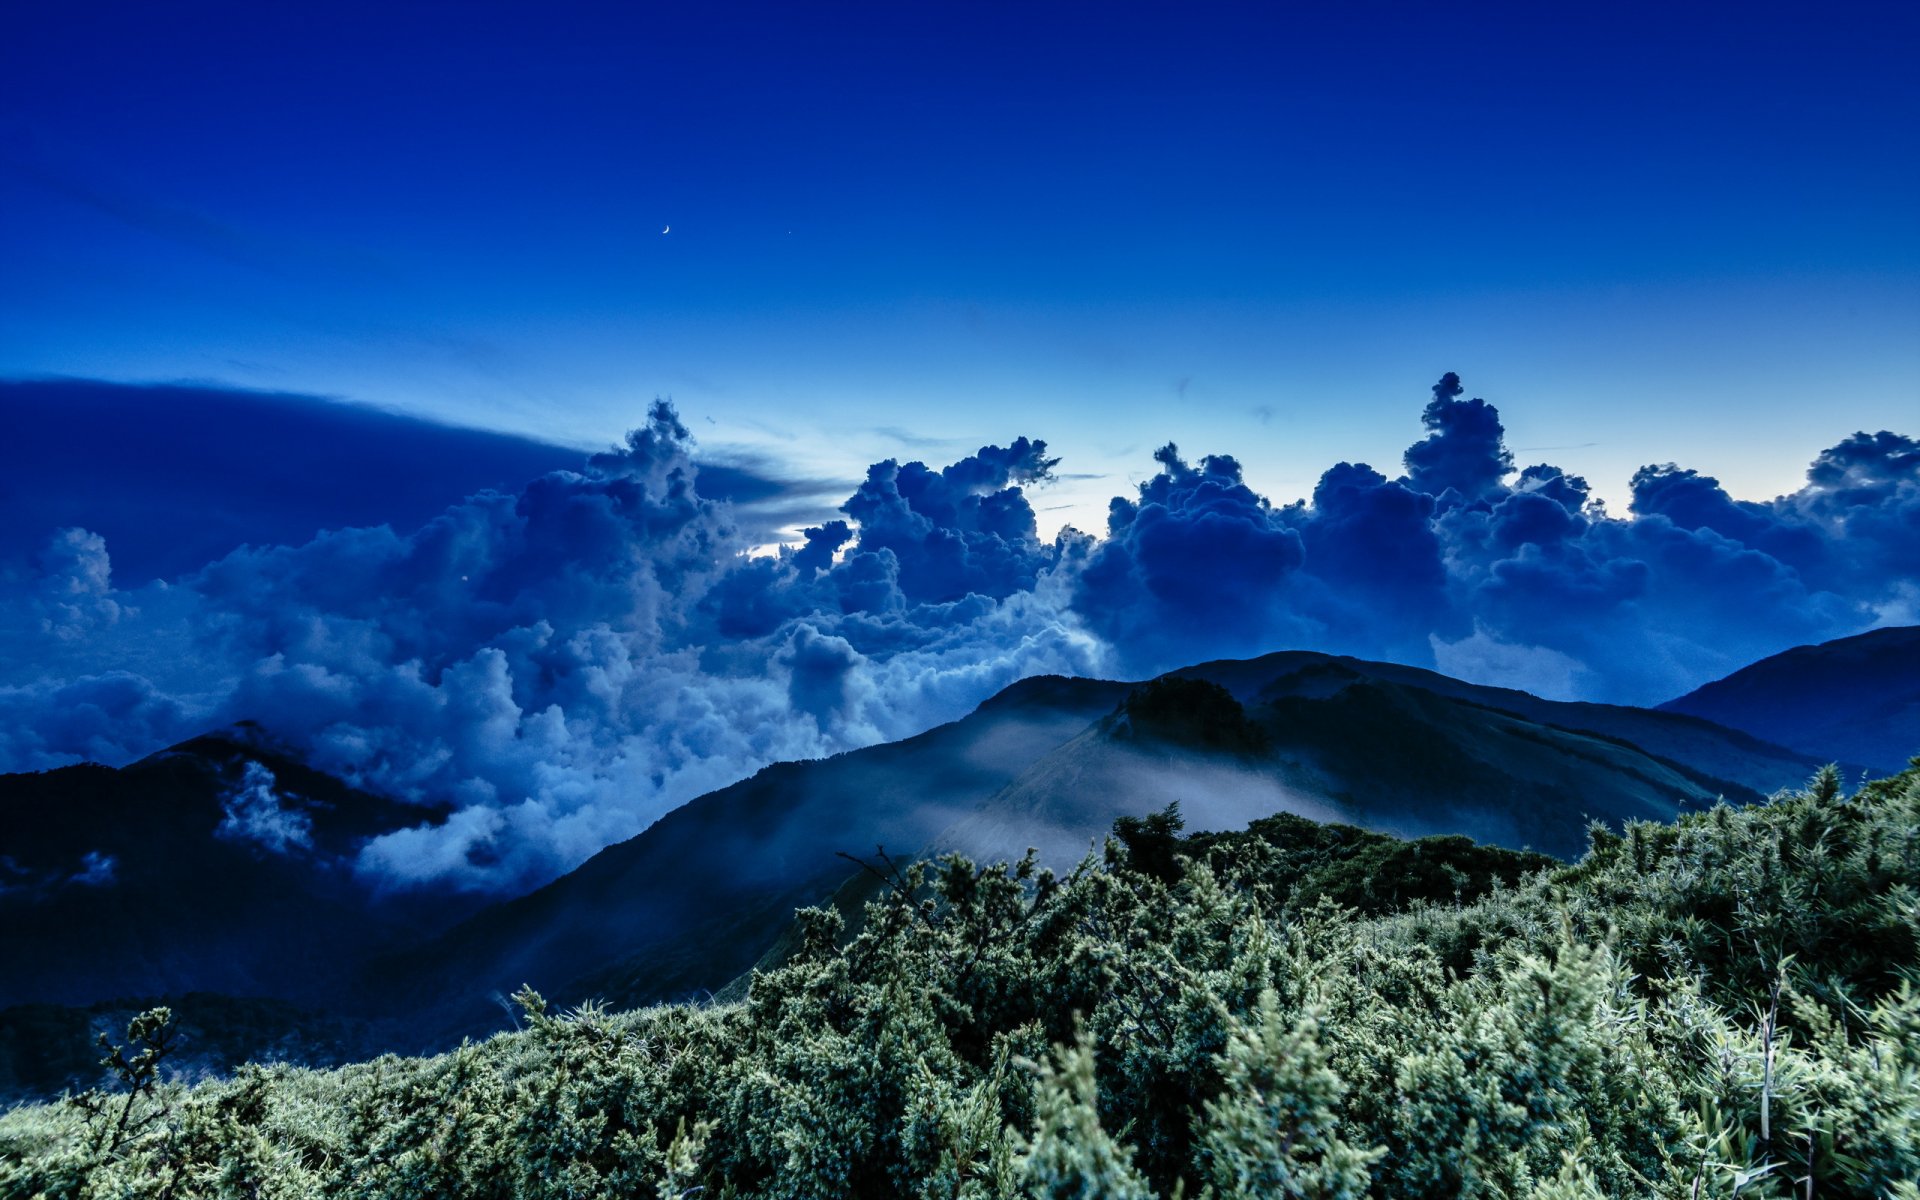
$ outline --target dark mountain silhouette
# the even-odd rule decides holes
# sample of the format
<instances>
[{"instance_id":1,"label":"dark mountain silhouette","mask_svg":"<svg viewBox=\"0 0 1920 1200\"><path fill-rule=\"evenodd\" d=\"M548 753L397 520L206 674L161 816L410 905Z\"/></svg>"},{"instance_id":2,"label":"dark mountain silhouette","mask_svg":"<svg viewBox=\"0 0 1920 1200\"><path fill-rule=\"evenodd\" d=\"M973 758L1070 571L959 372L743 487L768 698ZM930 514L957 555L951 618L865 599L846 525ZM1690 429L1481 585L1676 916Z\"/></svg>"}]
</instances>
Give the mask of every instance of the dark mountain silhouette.
<instances>
[{"instance_id":1,"label":"dark mountain silhouette","mask_svg":"<svg viewBox=\"0 0 1920 1200\"><path fill-rule=\"evenodd\" d=\"M26 1003L86 1004L121 996L200 991L329 1003L370 954L418 939L477 907L474 900L440 896L382 897L354 876L350 863L359 846L375 835L431 820L438 813L366 794L277 752L248 727L201 737L119 769L87 764L0 779L0 963L0 1005Z\"/></svg>"},{"instance_id":2,"label":"dark mountain silhouette","mask_svg":"<svg viewBox=\"0 0 1920 1200\"><path fill-rule=\"evenodd\" d=\"M1469 683L1431 670L1307 651L1269 654L1256 659L1206 663L1171 672L1216 680L1247 704L1274 699L1283 693L1307 699L1332 695L1352 681L1355 672L1378 682L1404 685L1511 714L1544 725L1630 742L1651 755L1681 763L1711 779L1722 779L1762 793L1774 791L1781 771L1799 771L1809 757L1829 761L1833 751L1797 752L1705 719L1675 720L1680 714L1601 703L1550 701L1519 690Z\"/></svg>"},{"instance_id":3,"label":"dark mountain silhouette","mask_svg":"<svg viewBox=\"0 0 1920 1200\"><path fill-rule=\"evenodd\" d=\"M1763 660L1659 706L1661 711L1691 714L1813 756L1863 764L1885 774L1903 769L1910 757L1920 754L1920 625L1881 629L1817 645L1799 647Z\"/></svg>"}]
</instances>

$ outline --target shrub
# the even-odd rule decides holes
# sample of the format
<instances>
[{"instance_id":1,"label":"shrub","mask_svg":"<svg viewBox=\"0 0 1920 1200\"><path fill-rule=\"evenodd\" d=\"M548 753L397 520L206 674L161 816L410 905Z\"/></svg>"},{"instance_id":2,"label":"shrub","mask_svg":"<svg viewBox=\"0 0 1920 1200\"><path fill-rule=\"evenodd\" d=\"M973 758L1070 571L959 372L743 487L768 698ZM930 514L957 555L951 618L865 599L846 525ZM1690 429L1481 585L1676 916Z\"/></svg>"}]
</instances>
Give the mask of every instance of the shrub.
<instances>
[{"instance_id":1,"label":"shrub","mask_svg":"<svg viewBox=\"0 0 1920 1200\"><path fill-rule=\"evenodd\" d=\"M328 1071L261 1066L187 1091L158 1082L164 1019L130 1032L124 1094L0 1115L0 1194L11 1196L636 1197L1383 1196L1920 1197L1920 767L1847 796L1831 776L1760 806L1689 813L1672 826L1633 824L1565 867L1445 839L1423 845L1278 817L1240 833L1181 839L1174 812L1143 820L1063 879L1024 863L982 868L957 857L894 869L853 936L837 911L801 912L790 960L756 974L740 1003L558 1013L524 992L525 1029L430 1058L386 1058Z\"/></svg>"}]
</instances>

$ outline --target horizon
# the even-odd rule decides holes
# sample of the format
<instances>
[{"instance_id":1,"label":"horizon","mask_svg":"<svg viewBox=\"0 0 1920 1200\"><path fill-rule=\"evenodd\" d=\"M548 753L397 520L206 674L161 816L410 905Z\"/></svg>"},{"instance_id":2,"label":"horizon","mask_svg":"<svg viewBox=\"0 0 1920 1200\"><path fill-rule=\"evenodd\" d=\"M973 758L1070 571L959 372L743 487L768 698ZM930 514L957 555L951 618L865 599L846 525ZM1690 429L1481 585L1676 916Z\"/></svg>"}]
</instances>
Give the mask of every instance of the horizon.
<instances>
[{"instance_id":1,"label":"horizon","mask_svg":"<svg viewBox=\"0 0 1920 1200\"><path fill-rule=\"evenodd\" d=\"M533 431L477 423L359 397L236 385L216 379L192 378L123 380L54 374L0 377L0 403L12 416L27 412L34 389L72 387L117 390L129 398L178 392L219 395L266 404L319 405L401 419L425 428L511 439L585 460L620 446L626 435L644 424L643 415L655 402L668 402L692 425L695 461L707 472L771 471L767 481L798 486L820 494L853 489L871 462L836 475L802 474L802 460L784 458L764 444L719 440L698 425L707 416L665 394L632 404L638 417L607 438L570 440L543 437ZM1130 491L1149 477L1153 451L1167 444L1187 446L1171 425L1158 442L1128 447L1134 470L1121 474L1074 472L1074 447L1035 429L973 437L919 437L889 429L895 448L883 458L930 465L1020 436L1039 437L1059 456L1064 470L1028 486L1047 498L1073 501L1035 507L1040 536L1049 541L1069 526L1098 540L1104 538L1108 502L1115 490ZM1899 434L1898 430L1865 422L1806 447L1798 467L1779 466L1785 482L1772 490L1742 490L1741 483L1754 484L1750 471L1719 472L1712 462L1687 462L1672 455L1647 457L1616 479L1586 476L1572 465L1588 445L1512 447L1530 465L1543 461L1590 480L1592 497L1618 517L1634 519L1630 477L1640 469L1672 464L1716 477L1728 495L1738 502L1767 503L1802 488L1817 454L1848 435ZM837 508L831 504L766 532L782 535L752 547L755 554L773 554L780 545L800 546L807 522L830 519ZM1295 493L1267 492L1276 504L1308 503L1319 474L1316 469ZM1418 434L1418 401L1411 390L1403 389L1402 423L1409 438ZM1335 459L1397 471L1400 460L1398 451L1376 462L1360 454L1338 454ZM500 479L496 485L513 488L529 479ZM1257 483L1257 467L1245 462L1250 483ZM1507 409L1500 409L1513 441ZM446 495L448 505L468 496Z\"/></svg>"},{"instance_id":2,"label":"horizon","mask_svg":"<svg viewBox=\"0 0 1920 1200\"><path fill-rule=\"evenodd\" d=\"M205 4L16 7L0 46L0 453L0 772L132 757L235 719L257 719L320 767L399 799L456 805L458 820L375 848L390 875L499 885L549 872L762 765L910 737L1034 673L1143 677L1199 660L1304 648L1406 664L1554 698L1650 706L1789 647L1920 621L1920 196L1918 7L1870 3L1741 9L1470 7L839 6L834 9Z\"/></svg>"}]
</instances>

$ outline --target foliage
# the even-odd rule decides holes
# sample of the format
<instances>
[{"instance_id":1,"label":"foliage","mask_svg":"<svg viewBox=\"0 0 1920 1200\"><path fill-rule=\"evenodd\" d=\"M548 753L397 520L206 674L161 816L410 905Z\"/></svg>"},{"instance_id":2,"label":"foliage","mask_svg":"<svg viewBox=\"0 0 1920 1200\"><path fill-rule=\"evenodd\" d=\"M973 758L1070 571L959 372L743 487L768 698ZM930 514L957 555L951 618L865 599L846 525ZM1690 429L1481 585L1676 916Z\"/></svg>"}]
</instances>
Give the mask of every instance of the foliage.
<instances>
[{"instance_id":1,"label":"foliage","mask_svg":"<svg viewBox=\"0 0 1920 1200\"><path fill-rule=\"evenodd\" d=\"M1259 755L1269 749L1269 739L1227 689L1209 680L1167 674L1134 688L1121 704L1113 732L1133 739L1168 742L1190 749L1202 749L1249 756Z\"/></svg>"},{"instance_id":2,"label":"foliage","mask_svg":"<svg viewBox=\"0 0 1920 1200\"><path fill-rule=\"evenodd\" d=\"M316 1012L273 999L192 992L158 997L117 999L82 1007L32 1003L0 1009L0 1105L13 1098L40 1098L116 1082L109 1065L99 1061L93 1029L125 1023L140 1012L164 1006L171 1012L170 1027L178 1032L177 1045L167 1058L167 1071L192 1079L230 1074L247 1061L288 1060L314 1065L334 1065L368 1055L355 1052L364 1039L363 1022L345 1016Z\"/></svg>"},{"instance_id":3,"label":"foliage","mask_svg":"<svg viewBox=\"0 0 1920 1200\"><path fill-rule=\"evenodd\" d=\"M941 1197L1671 1197L1920 1196L1920 767L1847 796L1836 776L1759 806L1688 813L1678 823L1595 830L1585 858L1563 867L1449 838L1407 843L1281 817L1239 833L1181 839L1175 811L1140 821L1064 879L1024 862L981 869L958 858L889 868L856 933L830 908L799 913L790 958L754 976L743 1002L612 1013L591 1004L563 1014L523 991L523 1029L427 1059L385 1058L327 1071L260 1065L190 1089L145 1083L146 1124L103 1142L82 1105L26 1107L0 1117L0 1195L65 1197Z\"/></svg>"},{"instance_id":4,"label":"foliage","mask_svg":"<svg viewBox=\"0 0 1920 1200\"><path fill-rule=\"evenodd\" d=\"M1440 835L1404 841L1343 824L1321 824L1291 814L1283 813L1253 821L1245 832L1199 834L1187 840L1195 857L1206 857L1215 870L1245 876L1253 869L1271 880L1288 881L1296 907L1309 907L1323 895L1344 907L1370 916L1401 909L1418 900L1449 904L1472 901L1558 863L1548 855L1479 845L1460 835Z\"/></svg>"},{"instance_id":5,"label":"foliage","mask_svg":"<svg viewBox=\"0 0 1920 1200\"><path fill-rule=\"evenodd\" d=\"M104 1032L98 1035L98 1047L105 1052L100 1061L126 1091L116 1097L96 1088L67 1097L67 1103L85 1114L89 1146L94 1152L113 1155L144 1127L165 1117L167 1108L155 1099L162 1063L177 1047L171 1009L159 1007L141 1012L128 1023L127 1036L130 1047L115 1045ZM136 1108L145 1099L148 1110L136 1120Z\"/></svg>"}]
</instances>

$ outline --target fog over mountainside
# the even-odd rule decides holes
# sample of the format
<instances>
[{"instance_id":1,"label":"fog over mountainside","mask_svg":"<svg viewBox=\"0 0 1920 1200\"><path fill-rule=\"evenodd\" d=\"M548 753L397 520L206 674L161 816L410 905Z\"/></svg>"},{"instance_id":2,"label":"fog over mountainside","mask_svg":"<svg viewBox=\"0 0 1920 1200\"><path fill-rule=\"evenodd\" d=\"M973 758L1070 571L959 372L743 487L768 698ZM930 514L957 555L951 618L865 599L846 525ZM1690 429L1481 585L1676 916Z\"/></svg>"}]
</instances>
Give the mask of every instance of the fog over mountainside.
<instances>
[{"instance_id":1,"label":"fog over mountainside","mask_svg":"<svg viewBox=\"0 0 1920 1200\"><path fill-rule=\"evenodd\" d=\"M1436 384L1398 476L1349 462L1327 469L1310 499L1279 504L1250 490L1232 456L1190 457L1168 444L1135 495L1115 497L1102 539L1070 529L1041 541L1030 496L1059 464L1047 443L1021 436L939 467L878 462L829 519L774 555L748 556L761 522L717 494L768 505L736 472L712 487L686 424L664 403L621 446L508 491L482 490L419 525L336 528L290 544L245 545L166 581L117 586L109 541L84 528L47 529L35 561L8 568L0 609L0 770L37 770L91 759L120 764L211 728L254 719L314 767L393 800L452 806L449 818L373 837L354 865L373 885L514 893L554 877L683 803L777 761L811 758L912 735L959 716L1015 679L1042 674L1139 679L1198 660L1300 648L1385 660L1558 699L1649 704L1793 645L1913 621L1920 578L1920 444L1890 432L1852 434L1816 456L1802 490L1768 502L1735 501L1711 478L1669 463L1635 475L1631 518L1605 513L1581 478L1512 457L1496 410L1449 375Z\"/></svg>"},{"instance_id":2,"label":"fog over mountainside","mask_svg":"<svg viewBox=\"0 0 1920 1200\"><path fill-rule=\"evenodd\" d=\"M1141 817L1175 800L1193 830L1232 830L1281 811L1321 822L1344 822L1404 837L1462 833L1483 842L1571 857L1585 846L1587 821L1668 820L1689 807L1752 802L1806 774L1818 761L1709 724L1640 710L1552 702L1380 664L1309 653L1281 653L1253 660L1215 662L1182 669L1135 691L1111 713L1056 748L934 842L934 852L959 851L978 861L1017 860L1029 846L1039 849L1043 864L1065 871L1100 841L1118 816ZM1619 735L1626 728L1645 739L1638 745Z\"/></svg>"}]
</instances>

